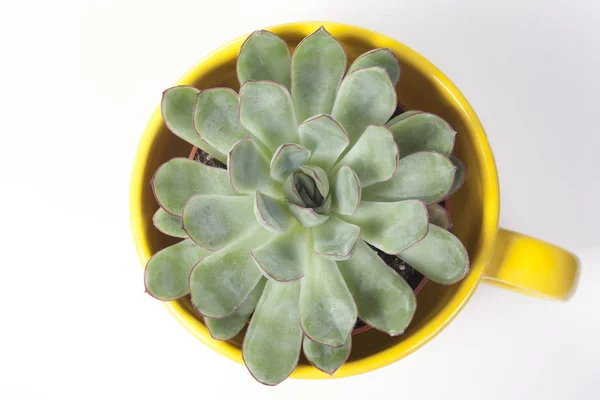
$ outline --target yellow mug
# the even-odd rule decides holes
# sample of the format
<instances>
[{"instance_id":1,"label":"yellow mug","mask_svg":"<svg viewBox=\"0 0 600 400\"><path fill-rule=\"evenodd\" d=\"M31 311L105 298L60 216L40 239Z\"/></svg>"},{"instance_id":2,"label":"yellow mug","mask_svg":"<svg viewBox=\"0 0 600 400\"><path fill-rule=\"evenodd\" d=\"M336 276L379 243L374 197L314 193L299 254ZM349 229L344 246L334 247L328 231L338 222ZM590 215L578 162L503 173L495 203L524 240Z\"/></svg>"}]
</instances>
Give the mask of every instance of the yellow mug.
<instances>
[{"instance_id":1,"label":"yellow mug","mask_svg":"<svg viewBox=\"0 0 600 400\"><path fill-rule=\"evenodd\" d=\"M310 22L279 25L268 29L281 37L293 48L306 36L323 26L344 45L350 62L359 55L374 48L390 48L398 57L402 66L402 75L397 87L399 102L409 109L420 109L440 115L458 132L454 153L465 163L467 171L465 184L452 198L449 206L456 234L466 246L472 263L469 273L461 282L451 286L442 286L429 282L418 295L416 315L403 336L393 338L373 329L354 337L351 357L333 377L343 377L371 371L403 358L430 340L446 326L466 304L481 280L526 294L561 300L568 300L576 285L579 263L576 256L560 248L514 232L498 228L499 210L499 192L497 172L492 153L482 126L468 102L446 76L419 54L395 40L365 29L337 23ZM177 241L158 232L152 225L152 216L158 207L151 190L150 181L159 165L175 156L188 156L191 146L167 131L157 108L148 124L139 145L132 176L130 200L131 220L134 240L143 266L153 253ZM223 86L239 89L235 66L238 51L245 37L241 37L214 51L186 72L175 84L205 88ZM178 321L204 343L238 363L243 363L240 350L241 338L226 342L214 340L187 299L164 303ZM311 379L330 378L302 359L291 377Z\"/></svg>"}]
</instances>

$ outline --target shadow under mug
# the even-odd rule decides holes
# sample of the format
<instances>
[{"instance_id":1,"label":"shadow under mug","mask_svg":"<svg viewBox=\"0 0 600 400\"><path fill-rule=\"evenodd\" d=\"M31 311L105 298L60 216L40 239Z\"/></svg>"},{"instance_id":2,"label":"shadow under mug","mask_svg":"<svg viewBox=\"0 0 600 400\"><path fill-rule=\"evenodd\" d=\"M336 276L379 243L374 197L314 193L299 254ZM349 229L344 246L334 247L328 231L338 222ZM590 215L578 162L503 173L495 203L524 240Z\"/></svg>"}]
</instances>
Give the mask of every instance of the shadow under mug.
<instances>
[{"instance_id":1,"label":"shadow under mug","mask_svg":"<svg viewBox=\"0 0 600 400\"><path fill-rule=\"evenodd\" d=\"M348 25L323 22L281 24L267 29L282 37L292 50L302 39L323 26L345 46L349 64L359 55L375 48L390 48L398 57L403 70L397 88L399 103L410 109L418 109L437 114L446 120L457 132L454 154L465 163L467 172L464 185L451 199L449 207L454 225L453 231L467 247L471 264L470 271L463 280L453 286L443 286L429 282L417 296L417 311L411 324L402 336L391 337L373 329L355 336L351 357L333 377L350 376L379 368L402 358L419 348L443 329L465 305L481 281L534 296L562 300L568 299L576 286L579 262L576 256L553 245L498 227L499 211L499 190L496 166L483 128L471 106L450 80L422 56L399 42L375 32ZM148 124L138 147L131 181L130 208L134 241L143 266L156 251L178 241L160 233L152 226L152 216L158 207L151 189L150 181L157 168L172 157L187 156L192 147L168 131L157 108ZM245 37L240 37L212 52L189 70L177 81L176 85L192 85L200 89L223 86L239 90L236 72L236 56ZM243 363L240 348L243 333L231 341L223 342L212 339L201 318L192 308L188 298L164 303L178 321L205 344L238 363ZM291 377L311 379L330 378L302 359Z\"/></svg>"}]
</instances>

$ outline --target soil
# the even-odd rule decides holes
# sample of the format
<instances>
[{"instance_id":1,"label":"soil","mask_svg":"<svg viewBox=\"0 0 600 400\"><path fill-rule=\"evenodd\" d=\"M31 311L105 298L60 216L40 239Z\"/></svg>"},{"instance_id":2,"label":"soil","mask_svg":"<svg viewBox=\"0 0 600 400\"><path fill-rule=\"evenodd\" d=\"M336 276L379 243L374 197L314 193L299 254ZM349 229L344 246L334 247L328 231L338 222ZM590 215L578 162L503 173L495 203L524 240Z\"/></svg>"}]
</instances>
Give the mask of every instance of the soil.
<instances>
[{"instance_id":1,"label":"soil","mask_svg":"<svg viewBox=\"0 0 600 400\"><path fill-rule=\"evenodd\" d=\"M226 169L226 165L221 162L220 161L209 154L198 148L194 156L194 160L198 161L203 164L209 166L224 169Z\"/></svg>"}]
</instances>

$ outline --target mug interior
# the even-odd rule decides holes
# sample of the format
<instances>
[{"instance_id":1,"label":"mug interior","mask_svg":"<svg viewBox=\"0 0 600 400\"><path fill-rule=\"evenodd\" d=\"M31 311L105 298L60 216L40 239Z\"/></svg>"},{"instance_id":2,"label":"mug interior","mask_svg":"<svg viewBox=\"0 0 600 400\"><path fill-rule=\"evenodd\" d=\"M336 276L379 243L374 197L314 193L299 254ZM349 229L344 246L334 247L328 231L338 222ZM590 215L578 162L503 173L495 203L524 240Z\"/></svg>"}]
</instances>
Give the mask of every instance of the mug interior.
<instances>
[{"instance_id":1,"label":"mug interior","mask_svg":"<svg viewBox=\"0 0 600 400\"><path fill-rule=\"evenodd\" d=\"M336 377L351 375L378 368L403 357L422 345L442 329L464 305L481 279L498 223L498 194L496 170L483 129L468 103L450 81L425 59L407 47L391 39L367 30L340 24L301 23L277 26L269 29L284 39L292 49L304 38L322 25L342 43L348 55L348 66L357 56L375 48L390 47L399 58L402 70L397 89L399 102L407 109L417 109L437 114L446 120L457 132L454 154L465 163L467 172L465 184L451 199L449 206L455 233L466 246L471 262L470 273L460 282L451 286L444 286L429 282L417 296L417 311L411 324L402 336L392 337L373 329L353 337L352 353L347 363L336 373ZM134 236L140 257L144 265L151 255L179 240L161 233L152 226L152 216L158 207L151 189L150 181L157 168L172 157L187 157L192 147L168 131L158 112L152 117L140 145L132 178L131 208ZM240 38L215 51L187 72L177 83L192 85L200 89L224 86L239 91L236 70L236 55L244 38ZM167 305L176 318L205 343L236 361L241 362L240 346L243 334L228 342L220 342L211 338L200 316L194 311L187 297ZM303 357L292 377L319 378L328 376L311 367Z\"/></svg>"}]
</instances>

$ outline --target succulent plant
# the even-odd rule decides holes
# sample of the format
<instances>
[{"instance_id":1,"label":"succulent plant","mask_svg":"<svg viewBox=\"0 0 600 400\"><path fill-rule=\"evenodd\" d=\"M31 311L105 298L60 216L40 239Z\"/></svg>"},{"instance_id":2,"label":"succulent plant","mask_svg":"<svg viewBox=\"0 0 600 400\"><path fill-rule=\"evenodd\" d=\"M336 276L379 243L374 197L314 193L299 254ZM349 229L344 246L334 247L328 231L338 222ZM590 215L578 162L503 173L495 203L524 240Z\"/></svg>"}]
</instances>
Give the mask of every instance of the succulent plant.
<instances>
[{"instance_id":1,"label":"succulent plant","mask_svg":"<svg viewBox=\"0 0 600 400\"><path fill-rule=\"evenodd\" d=\"M395 86L400 76L400 64L390 49L377 49L361 55L347 68L347 57L342 45L322 27L299 43L292 57L286 42L268 31L255 31L241 46L236 69L241 86L239 94L229 88L198 89L188 86L173 87L163 92L162 116L169 129L181 138L200 147L227 164L227 169L214 168L186 158L175 158L159 167L151 183L160 208L152 221L161 232L184 240L157 253L148 261L144 277L148 293L166 302L188 295L214 338L227 341L240 332L251 317L242 348L245 364L256 380L269 385L278 384L293 372L302 348L307 359L319 369L332 375L348 358L357 317L372 327L392 335L401 335L412 319L417 303L411 287L378 256L371 246L402 259L434 282L451 285L461 279L468 270L468 254L459 240L447 230L451 225L446 209L438 204L461 186L465 167L451 155L456 132L442 119L426 112L410 111L390 120L397 106Z\"/></svg>"}]
</instances>

